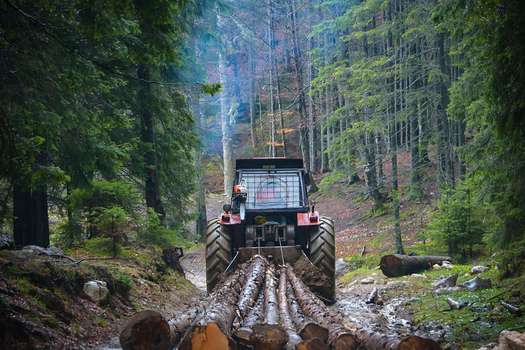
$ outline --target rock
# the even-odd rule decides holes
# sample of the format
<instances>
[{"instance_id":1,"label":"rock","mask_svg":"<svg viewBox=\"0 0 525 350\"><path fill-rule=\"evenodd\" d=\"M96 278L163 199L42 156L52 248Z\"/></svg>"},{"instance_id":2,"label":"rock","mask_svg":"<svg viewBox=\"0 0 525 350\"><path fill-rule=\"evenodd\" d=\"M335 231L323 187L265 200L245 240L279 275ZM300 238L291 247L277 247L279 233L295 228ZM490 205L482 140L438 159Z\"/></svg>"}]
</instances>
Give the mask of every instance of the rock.
<instances>
[{"instance_id":1,"label":"rock","mask_svg":"<svg viewBox=\"0 0 525 350\"><path fill-rule=\"evenodd\" d=\"M439 270L443 267L442 266L438 264L434 264L432 267L432 269L437 270Z\"/></svg>"},{"instance_id":2,"label":"rock","mask_svg":"<svg viewBox=\"0 0 525 350\"><path fill-rule=\"evenodd\" d=\"M493 343L490 343L478 349L479 350L493 350L497 344Z\"/></svg>"},{"instance_id":3,"label":"rock","mask_svg":"<svg viewBox=\"0 0 525 350\"><path fill-rule=\"evenodd\" d=\"M498 341L499 341L498 346L495 347L494 350L525 350L525 333L521 333L516 331L510 331L504 330L500 333Z\"/></svg>"},{"instance_id":4,"label":"rock","mask_svg":"<svg viewBox=\"0 0 525 350\"><path fill-rule=\"evenodd\" d=\"M427 277L427 276L423 274L414 273L410 275L413 277L418 278L422 278L426 279Z\"/></svg>"},{"instance_id":5,"label":"rock","mask_svg":"<svg viewBox=\"0 0 525 350\"><path fill-rule=\"evenodd\" d=\"M455 310L454 309L458 310L463 308L467 306L468 304L468 302L464 301L458 301L451 298L447 298L447 302L451 310Z\"/></svg>"},{"instance_id":6,"label":"rock","mask_svg":"<svg viewBox=\"0 0 525 350\"><path fill-rule=\"evenodd\" d=\"M41 255L54 256L54 255L63 256L63 252L60 248L54 247L50 247L46 248L34 245L23 246L22 251L24 251L29 252L33 254Z\"/></svg>"},{"instance_id":7,"label":"rock","mask_svg":"<svg viewBox=\"0 0 525 350\"><path fill-rule=\"evenodd\" d=\"M85 283L83 287L84 293L92 300L97 303L104 300L108 296L109 292L107 287L107 283L103 281L93 280Z\"/></svg>"},{"instance_id":8,"label":"rock","mask_svg":"<svg viewBox=\"0 0 525 350\"><path fill-rule=\"evenodd\" d=\"M432 283L432 286L435 288L439 288L452 287L456 285L458 277L458 274L454 274L454 275L449 276L438 280Z\"/></svg>"},{"instance_id":9,"label":"rock","mask_svg":"<svg viewBox=\"0 0 525 350\"><path fill-rule=\"evenodd\" d=\"M335 272L336 276L341 276L347 272L349 267L347 262L346 262L341 258L340 258L336 260L335 267Z\"/></svg>"},{"instance_id":10,"label":"rock","mask_svg":"<svg viewBox=\"0 0 525 350\"><path fill-rule=\"evenodd\" d=\"M445 260L445 261L442 262L442 268L451 269L455 266L454 265L450 263L451 262Z\"/></svg>"},{"instance_id":11,"label":"rock","mask_svg":"<svg viewBox=\"0 0 525 350\"><path fill-rule=\"evenodd\" d=\"M14 242L10 235L2 233L0 233L0 250L7 249L13 249L14 247Z\"/></svg>"},{"instance_id":12,"label":"rock","mask_svg":"<svg viewBox=\"0 0 525 350\"><path fill-rule=\"evenodd\" d=\"M162 315L157 312L148 310L135 314L127 323L121 332L119 339L123 350L147 350L151 349L160 350L167 350L171 348L170 331L169 325Z\"/></svg>"},{"instance_id":13,"label":"rock","mask_svg":"<svg viewBox=\"0 0 525 350\"><path fill-rule=\"evenodd\" d=\"M436 288L438 289L434 290L434 294L439 295L450 293L463 290L467 287L461 286L453 286L452 287L448 287Z\"/></svg>"},{"instance_id":14,"label":"rock","mask_svg":"<svg viewBox=\"0 0 525 350\"><path fill-rule=\"evenodd\" d=\"M492 283L490 279L484 279L477 276L476 277L470 280L463 283L463 287L464 286L470 291L475 291L481 289L485 289L490 288L492 287Z\"/></svg>"},{"instance_id":15,"label":"rock","mask_svg":"<svg viewBox=\"0 0 525 350\"><path fill-rule=\"evenodd\" d=\"M374 284L375 282L374 278L370 277L366 277L368 278L361 279L360 282L362 284Z\"/></svg>"},{"instance_id":16,"label":"rock","mask_svg":"<svg viewBox=\"0 0 525 350\"><path fill-rule=\"evenodd\" d=\"M485 272L489 270L489 267L480 265L472 267L472 268L470 272L472 275L477 274L479 274Z\"/></svg>"}]
</instances>

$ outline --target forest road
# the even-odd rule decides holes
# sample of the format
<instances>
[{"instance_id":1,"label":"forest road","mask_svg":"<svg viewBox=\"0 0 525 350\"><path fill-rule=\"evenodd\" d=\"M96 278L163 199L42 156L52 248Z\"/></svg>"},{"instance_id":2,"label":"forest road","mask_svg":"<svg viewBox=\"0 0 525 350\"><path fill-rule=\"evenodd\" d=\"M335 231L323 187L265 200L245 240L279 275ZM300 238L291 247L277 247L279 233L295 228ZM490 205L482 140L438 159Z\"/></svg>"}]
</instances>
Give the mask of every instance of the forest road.
<instances>
[{"instance_id":1,"label":"forest road","mask_svg":"<svg viewBox=\"0 0 525 350\"><path fill-rule=\"evenodd\" d=\"M180 261L182 266L184 270L186 279L190 281L194 286L201 290L206 291L206 278L205 255L205 249L206 248L202 247L191 251L184 254Z\"/></svg>"}]
</instances>

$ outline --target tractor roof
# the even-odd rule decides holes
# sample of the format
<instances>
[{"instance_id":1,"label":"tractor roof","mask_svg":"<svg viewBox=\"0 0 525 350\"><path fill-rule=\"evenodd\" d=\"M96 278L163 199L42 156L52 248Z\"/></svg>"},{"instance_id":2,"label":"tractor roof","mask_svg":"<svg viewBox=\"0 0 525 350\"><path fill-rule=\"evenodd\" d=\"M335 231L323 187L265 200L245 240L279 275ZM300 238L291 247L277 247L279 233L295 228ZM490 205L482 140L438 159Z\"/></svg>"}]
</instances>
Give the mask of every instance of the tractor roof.
<instances>
[{"instance_id":1,"label":"tractor roof","mask_svg":"<svg viewBox=\"0 0 525 350\"><path fill-rule=\"evenodd\" d=\"M286 158L253 158L249 159L236 159L236 170L245 169L301 169L304 167L302 159Z\"/></svg>"}]
</instances>

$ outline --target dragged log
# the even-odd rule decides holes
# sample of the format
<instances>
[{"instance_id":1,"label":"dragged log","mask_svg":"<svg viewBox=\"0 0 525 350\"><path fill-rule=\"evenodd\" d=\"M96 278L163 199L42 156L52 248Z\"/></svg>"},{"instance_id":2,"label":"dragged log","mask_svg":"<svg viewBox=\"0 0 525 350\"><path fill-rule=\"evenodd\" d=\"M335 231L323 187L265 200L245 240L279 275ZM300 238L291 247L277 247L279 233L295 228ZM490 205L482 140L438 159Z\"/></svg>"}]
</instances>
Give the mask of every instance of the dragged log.
<instances>
[{"instance_id":1,"label":"dragged log","mask_svg":"<svg viewBox=\"0 0 525 350\"><path fill-rule=\"evenodd\" d=\"M348 330L342 326L343 321L338 314L331 310L310 291L294 273L291 268L287 265L287 273L299 304L304 314L310 317L316 322L328 329L328 343L334 350L349 350L356 349L358 344L355 336Z\"/></svg>"},{"instance_id":2,"label":"dragged log","mask_svg":"<svg viewBox=\"0 0 525 350\"><path fill-rule=\"evenodd\" d=\"M264 305L264 323L270 325L278 325L280 320L279 313L279 308L276 293L275 268L271 264L266 271L265 282L264 294L265 298Z\"/></svg>"},{"instance_id":3,"label":"dragged log","mask_svg":"<svg viewBox=\"0 0 525 350\"><path fill-rule=\"evenodd\" d=\"M202 318L190 330L184 338L179 346L179 350L205 350L213 348L219 350L227 350L235 347L235 342L231 336L231 329L236 313L236 307L246 276L246 271L250 270L250 265L254 263L257 259L253 259L245 265L243 265L231 275L228 278L222 286L214 291L209 298L209 303Z\"/></svg>"},{"instance_id":4,"label":"dragged log","mask_svg":"<svg viewBox=\"0 0 525 350\"><path fill-rule=\"evenodd\" d=\"M287 349L295 349L296 345L303 339L297 334L296 329L293 322L288 305L287 290L288 284L287 280L286 267L282 267L280 271L279 278L279 290L278 294L279 298L279 310L281 319L281 323L288 336Z\"/></svg>"},{"instance_id":5,"label":"dragged log","mask_svg":"<svg viewBox=\"0 0 525 350\"><path fill-rule=\"evenodd\" d=\"M170 328L167 322L162 315L154 311L147 310L135 314L127 323L121 332L119 340L123 350L145 350L154 348L161 350L167 350L171 348L171 343Z\"/></svg>"},{"instance_id":6,"label":"dragged log","mask_svg":"<svg viewBox=\"0 0 525 350\"><path fill-rule=\"evenodd\" d=\"M287 297L290 314L298 334L302 338L304 342L311 339L319 339L324 344L326 344L328 337L328 329L315 322L310 318L304 315L299 305L290 282L287 278ZM313 342L311 346L315 346L318 342Z\"/></svg>"},{"instance_id":7,"label":"dragged log","mask_svg":"<svg viewBox=\"0 0 525 350\"><path fill-rule=\"evenodd\" d=\"M252 328L253 332L251 338L251 342L255 350L280 350L284 349L288 341L288 337L287 333L284 328L279 325L275 324L257 324Z\"/></svg>"},{"instance_id":8,"label":"dragged log","mask_svg":"<svg viewBox=\"0 0 525 350\"><path fill-rule=\"evenodd\" d=\"M253 326L263 321L264 303L264 293L260 292L257 299L256 304L251 308L246 317L243 321L241 325L235 332L235 336L239 343L239 344L247 346L252 344L252 339L253 329L252 331Z\"/></svg>"},{"instance_id":9,"label":"dragged log","mask_svg":"<svg viewBox=\"0 0 525 350\"><path fill-rule=\"evenodd\" d=\"M265 274L268 264L267 260L263 257L259 255L255 255L253 258L253 263L249 265L246 278L243 289L239 297L238 308L238 313L243 320L256 302L259 292L265 280Z\"/></svg>"},{"instance_id":10,"label":"dragged log","mask_svg":"<svg viewBox=\"0 0 525 350\"><path fill-rule=\"evenodd\" d=\"M388 277L397 277L419 272L431 268L435 264L441 265L445 261L450 261L451 257L441 256L413 256L397 254L387 255L382 257L380 263L380 267L384 275Z\"/></svg>"}]
</instances>

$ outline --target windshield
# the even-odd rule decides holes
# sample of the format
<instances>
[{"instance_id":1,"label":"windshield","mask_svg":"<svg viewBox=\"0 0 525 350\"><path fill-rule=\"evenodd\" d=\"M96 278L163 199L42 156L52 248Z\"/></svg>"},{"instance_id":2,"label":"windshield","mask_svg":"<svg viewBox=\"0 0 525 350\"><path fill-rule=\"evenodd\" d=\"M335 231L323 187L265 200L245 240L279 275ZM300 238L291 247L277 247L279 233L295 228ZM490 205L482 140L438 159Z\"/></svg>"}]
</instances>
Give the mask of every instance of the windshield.
<instances>
[{"instance_id":1,"label":"windshield","mask_svg":"<svg viewBox=\"0 0 525 350\"><path fill-rule=\"evenodd\" d=\"M297 208L302 206L302 198L300 176L299 172L282 172L246 172L242 171L240 175L240 183L246 187L248 194L246 204L246 209L287 208Z\"/></svg>"}]
</instances>

